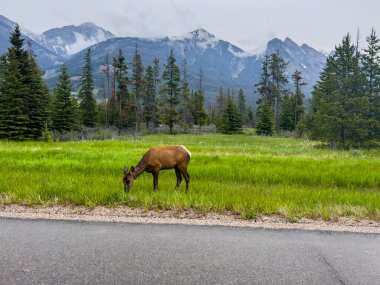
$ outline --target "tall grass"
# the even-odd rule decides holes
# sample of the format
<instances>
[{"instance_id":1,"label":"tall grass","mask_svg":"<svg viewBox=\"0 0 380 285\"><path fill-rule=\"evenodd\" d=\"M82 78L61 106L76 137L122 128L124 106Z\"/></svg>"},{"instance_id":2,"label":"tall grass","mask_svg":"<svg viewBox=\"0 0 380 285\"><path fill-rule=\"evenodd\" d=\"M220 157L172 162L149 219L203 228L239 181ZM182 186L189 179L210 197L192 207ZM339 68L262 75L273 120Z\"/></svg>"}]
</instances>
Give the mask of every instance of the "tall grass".
<instances>
[{"instance_id":1,"label":"tall grass","mask_svg":"<svg viewBox=\"0 0 380 285\"><path fill-rule=\"evenodd\" d=\"M253 218L260 215L280 214L290 218L299 217L311 217L331 219L343 216L350 216L361 219L366 218L380 220L380 150L335 151L315 148L315 143L296 139L266 138L250 136L198 135L154 135L139 137L127 137L122 141L95 141L39 143L33 142L20 143L14 142L0 142L0 204L9 204L13 203L33 205L69 204L91 206L103 205L107 206L126 205L148 209L212 211L237 213L246 218ZM136 165L141 157L150 147L170 144L183 144L193 153L189 167L191 179L189 193L185 193L184 182L179 190L173 191L176 180L174 170L161 171L159 179L159 191L152 192L152 176L146 173L138 178L129 193L124 193L122 184L123 166Z\"/></svg>"}]
</instances>

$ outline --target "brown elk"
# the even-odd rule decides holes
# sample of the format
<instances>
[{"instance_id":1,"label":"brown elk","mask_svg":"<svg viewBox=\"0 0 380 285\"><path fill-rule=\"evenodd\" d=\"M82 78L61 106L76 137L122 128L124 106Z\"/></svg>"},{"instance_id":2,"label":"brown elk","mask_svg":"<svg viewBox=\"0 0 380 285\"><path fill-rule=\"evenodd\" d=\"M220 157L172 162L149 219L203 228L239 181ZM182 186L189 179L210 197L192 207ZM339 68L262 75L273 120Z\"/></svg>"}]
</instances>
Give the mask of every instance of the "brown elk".
<instances>
[{"instance_id":1,"label":"brown elk","mask_svg":"<svg viewBox=\"0 0 380 285\"><path fill-rule=\"evenodd\" d=\"M129 190L135 179L144 172L152 173L154 190L158 189L158 178L160 170L169 169L175 169L177 179L176 190L179 186L183 176L186 182L186 191L188 191L190 178L187 169L188 164L190 161L191 154L183 145L178 145L176 146L166 146L156 147L149 150L146 153L142 158L136 167L132 166L129 172L126 166L124 168L124 176L123 180L125 193Z\"/></svg>"}]
</instances>

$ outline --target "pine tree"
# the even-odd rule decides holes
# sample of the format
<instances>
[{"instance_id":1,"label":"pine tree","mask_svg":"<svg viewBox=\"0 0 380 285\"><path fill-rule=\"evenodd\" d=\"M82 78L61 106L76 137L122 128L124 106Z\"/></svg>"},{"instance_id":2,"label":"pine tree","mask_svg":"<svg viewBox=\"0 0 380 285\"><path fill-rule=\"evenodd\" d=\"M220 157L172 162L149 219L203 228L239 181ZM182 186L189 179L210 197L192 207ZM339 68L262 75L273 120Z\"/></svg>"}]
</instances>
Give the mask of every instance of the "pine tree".
<instances>
[{"instance_id":1,"label":"pine tree","mask_svg":"<svg viewBox=\"0 0 380 285\"><path fill-rule=\"evenodd\" d=\"M189 83L187 77L187 63L185 58L184 63L182 76L181 83L181 90L179 95L180 99L179 107L179 119L180 125L182 125L185 130L185 131L192 127L194 122L193 112L193 103L192 101L193 97L190 91L189 87Z\"/></svg>"},{"instance_id":2,"label":"pine tree","mask_svg":"<svg viewBox=\"0 0 380 285\"><path fill-rule=\"evenodd\" d=\"M1 85L2 103L0 111L1 112L0 119L1 117L0 126L0 138L14 140L25 140L27 131L28 119L25 110L24 97L25 99L26 88L22 81L22 76L20 70L20 62L18 61L16 49L10 48L7 57L7 64L2 84Z\"/></svg>"},{"instance_id":3,"label":"pine tree","mask_svg":"<svg viewBox=\"0 0 380 285\"><path fill-rule=\"evenodd\" d=\"M166 62L165 67L162 77L163 81L161 92L161 117L164 124L168 125L171 133L174 125L177 121L177 107L179 103L180 83L180 71L177 65L175 64L176 60L173 53L173 49L172 48Z\"/></svg>"},{"instance_id":4,"label":"pine tree","mask_svg":"<svg viewBox=\"0 0 380 285\"><path fill-rule=\"evenodd\" d=\"M362 67L366 77L366 92L369 99L371 103L370 122L370 139L375 139L380 140L380 39L378 38L374 29L372 29L371 34L366 38L368 45L366 49L364 49L361 59Z\"/></svg>"},{"instance_id":5,"label":"pine tree","mask_svg":"<svg viewBox=\"0 0 380 285\"><path fill-rule=\"evenodd\" d=\"M247 123L248 115L247 110L246 101L244 93L245 92L241 89L239 89L238 96L238 107L242 120L243 125L246 125Z\"/></svg>"},{"instance_id":6,"label":"pine tree","mask_svg":"<svg viewBox=\"0 0 380 285\"><path fill-rule=\"evenodd\" d=\"M242 123L238 108L234 102L231 97L228 97L225 109L224 109L222 117L221 132L227 134L232 134L241 133L242 131Z\"/></svg>"},{"instance_id":7,"label":"pine tree","mask_svg":"<svg viewBox=\"0 0 380 285\"><path fill-rule=\"evenodd\" d=\"M142 104L143 106L144 121L146 124L147 129L153 129L155 124L156 118L157 109L156 96L156 89L154 77L154 70L152 66L148 66L146 69L145 81L146 83L145 87L145 91Z\"/></svg>"},{"instance_id":8,"label":"pine tree","mask_svg":"<svg viewBox=\"0 0 380 285\"><path fill-rule=\"evenodd\" d=\"M136 132L140 130L140 123L142 120L142 114L141 101L143 96L144 88L145 88L144 75L143 77L144 70L141 59L141 55L138 52L137 45L136 45L134 58L133 60L132 69L131 86L132 90L133 100L135 104L135 130Z\"/></svg>"},{"instance_id":9,"label":"pine tree","mask_svg":"<svg viewBox=\"0 0 380 285\"><path fill-rule=\"evenodd\" d=\"M52 129L57 131L61 133L66 132L72 131L78 127L79 113L77 100L71 95L71 82L67 67L65 64L62 64L61 71L58 83L54 91L54 98L53 98L51 114Z\"/></svg>"},{"instance_id":10,"label":"pine tree","mask_svg":"<svg viewBox=\"0 0 380 285\"><path fill-rule=\"evenodd\" d=\"M48 90L44 82L42 77L42 73L39 68L36 62L32 51L30 51L29 56L29 60L30 72L28 76L28 87L29 91L28 106L28 117L27 136L35 140L39 139L42 137L45 126L49 116L48 108L49 104L49 99Z\"/></svg>"},{"instance_id":11,"label":"pine tree","mask_svg":"<svg viewBox=\"0 0 380 285\"><path fill-rule=\"evenodd\" d=\"M194 92L192 96L192 107L193 105L192 111L194 120L194 124L198 125L200 128L204 125L206 124L207 118L207 114L205 109L205 105L204 100L205 102L204 94L202 90L197 90L199 91Z\"/></svg>"},{"instance_id":12,"label":"pine tree","mask_svg":"<svg viewBox=\"0 0 380 285\"><path fill-rule=\"evenodd\" d=\"M113 64L114 88L113 96L116 98L111 98L111 108L114 108L112 112L116 112L115 108L117 108L117 121L115 122L118 127L119 135L124 127L130 127L135 125L136 113L136 105L132 97L128 92L128 79L127 75L128 69L125 58L120 48L118 56L113 58Z\"/></svg>"},{"instance_id":13,"label":"pine tree","mask_svg":"<svg viewBox=\"0 0 380 285\"><path fill-rule=\"evenodd\" d=\"M217 131L221 132L222 124L222 117L223 111L225 108L227 99L224 93L224 91L222 87L220 87L219 90L219 92L216 98L215 115L215 119L214 119Z\"/></svg>"},{"instance_id":14,"label":"pine tree","mask_svg":"<svg viewBox=\"0 0 380 285\"><path fill-rule=\"evenodd\" d=\"M252 128L254 125L254 113L251 107L247 107L247 112L246 110L247 116L247 126Z\"/></svg>"},{"instance_id":15,"label":"pine tree","mask_svg":"<svg viewBox=\"0 0 380 285\"><path fill-rule=\"evenodd\" d=\"M79 105L81 112L82 122L84 126L89 127L94 127L96 120L96 102L93 96L94 86L92 75L91 56L91 49L88 49L85 58L85 63L80 81L79 98L80 102Z\"/></svg>"},{"instance_id":16,"label":"pine tree","mask_svg":"<svg viewBox=\"0 0 380 285\"><path fill-rule=\"evenodd\" d=\"M281 129L287 131L294 131L304 112L303 100L304 96L301 90L301 86L305 85L307 83L302 82L302 75L300 71L296 70L292 76L294 84L295 92L286 92L286 93L282 100L281 116L280 125Z\"/></svg>"},{"instance_id":17,"label":"pine tree","mask_svg":"<svg viewBox=\"0 0 380 285\"><path fill-rule=\"evenodd\" d=\"M295 96L294 94L290 94L288 93L283 97L282 102L281 118L280 122L280 126L282 130L287 131L293 131L295 127L295 107L296 103Z\"/></svg>"},{"instance_id":18,"label":"pine tree","mask_svg":"<svg viewBox=\"0 0 380 285\"><path fill-rule=\"evenodd\" d=\"M343 39L342 43L336 47L333 55L328 58L326 66L314 88L312 101L314 126L313 130L314 136L323 141L327 142L331 145L339 147L346 148L362 146L366 144L369 136L370 124L370 120L369 116L371 107L369 98L366 96L365 87L366 82L365 75L359 65L359 55L355 47L351 41L350 35L346 35Z\"/></svg>"},{"instance_id":19,"label":"pine tree","mask_svg":"<svg viewBox=\"0 0 380 285\"><path fill-rule=\"evenodd\" d=\"M2 73L0 81L2 92L0 101L4 102L0 108L0 136L18 140L29 139L38 139L42 136L43 125L46 120L48 115L47 110L48 100L47 89L42 79L42 76L35 62L31 46L28 53L23 47L24 41L21 37L21 31L17 24L9 39L11 45L6 56L1 58L1 69L0 73ZM13 105L11 102L15 100Z\"/></svg>"},{"instance_id":20,"label":"pine tree","mask_svg":"<svg viewBox=\"0 0 380 285\"><path fill-rule=\"evenodd\" d=\"M261 64L261 73L259 82L255 85L257 91L260 95L261 97L257 100L256 104L258 105L258 111L264 105L263 103L268 101L269 102L274 104L274 97L273 99L271 95L270 80L270 70L269 72L270 57L266 54Z\"/></svg>"},{"instance_id":21,"label":"pine tree","mask_svg":"<svg viewBox=\"0 0 380 285\"><path fill-rule=\"evenodd\" d=\"M274 128L273 119L274 117L272 109L272 103L268 101L267 102L263 102L261 110L259 111L258 118L259 122L256 128L256 132L258 135L271 136L273 135L273 126Z\"/></svg>"},{"instance_id":22,"label":"pine tree","mask_svg":"<svg viewBox=\"0 0 380 285\"><path fill-rule=\"evenodd\" d=\"M274 101L275 123L276 130L278 133L280 126L280 120L281 102L282 98L286 92L285 86L288 80L285 74L286 68L288 64L282 57L277 49L276 53L271 54L270 58L269 67L270 75L271 79L270 88L270 101L273 97Z\"/></svg>"},{"instance_id":23,"label":"pine tree","mask_svg":"<svg viewBox=\"0 0 380 285\"><path fill-rule=\"evenodd\" d=\"M303 86L307 84L301 79L303 79L302 74L300 71L296 70L293 74L292 76L295 88L295 92L294 97L295 97L294 102L294 125L293 129L295 129L302 116L304 113L304 106L303 101L305 96L304 95L301 90L301 86Z\"/></svg>"}]
</instances>

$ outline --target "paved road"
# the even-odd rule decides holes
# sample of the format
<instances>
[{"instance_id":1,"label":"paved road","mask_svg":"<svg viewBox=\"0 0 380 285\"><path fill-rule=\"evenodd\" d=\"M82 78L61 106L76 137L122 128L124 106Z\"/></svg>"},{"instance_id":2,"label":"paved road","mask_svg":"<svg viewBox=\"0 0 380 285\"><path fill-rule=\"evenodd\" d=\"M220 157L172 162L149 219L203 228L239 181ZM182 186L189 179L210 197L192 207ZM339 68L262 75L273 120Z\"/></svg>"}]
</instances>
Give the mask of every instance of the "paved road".
<instances>
[{"instance_id":1,"label":"paved road","mask_svg":"<svg viewBox=\"0 0 380 285\"><path fill-rule=\"evenodd\" d=\"M38 221L10 219L0 219L0 285L21 284L319 284L380 284L380 235L293 231L196 226L74 222L52 221Z\"/></svg>"}]
</instances>

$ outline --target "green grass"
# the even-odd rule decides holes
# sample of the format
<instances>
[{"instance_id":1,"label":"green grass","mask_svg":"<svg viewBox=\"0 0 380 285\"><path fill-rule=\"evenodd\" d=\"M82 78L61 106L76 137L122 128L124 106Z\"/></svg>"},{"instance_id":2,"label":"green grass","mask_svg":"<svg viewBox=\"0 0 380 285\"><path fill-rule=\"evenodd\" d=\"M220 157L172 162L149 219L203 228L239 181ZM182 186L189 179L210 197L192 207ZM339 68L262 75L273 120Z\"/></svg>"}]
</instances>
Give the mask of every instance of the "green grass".
<instances>
[{"instance_id":1,"label":"green grass","mask_svg":"<svg viewBox=\"0 0 380 285\"><path fill-rule=\"evenodd\" d=\"M61 143L11 142L0 142L0 204L50 205L54 204L95 206L100 205L110 206L123 205L148 209L169 210L179 211L189 209L202 212L209 211L239 213L245 218L254 218L261 215L281 214L291 220L303 217L333 219L343 216L349 216L358 219L368 218L380 221L380 150L335 151L315 148L315 142L293 139L256 137L247 135L235 136L213 135L153 135L140 137L129 137L122 141L90 141ZM129 193L124 193L122 184L123 166L135 165L150 146L180 144L186 145L192 154L189 170L191 178L189 193L185 193L185 182L181 184L180 190L173 191L176 180L174 170L161 171L159 179L159 191L152 192L152 176L146 172L138 178Z\"/></svg>"}]
</instances>

